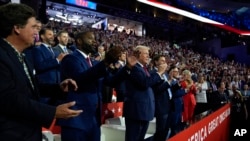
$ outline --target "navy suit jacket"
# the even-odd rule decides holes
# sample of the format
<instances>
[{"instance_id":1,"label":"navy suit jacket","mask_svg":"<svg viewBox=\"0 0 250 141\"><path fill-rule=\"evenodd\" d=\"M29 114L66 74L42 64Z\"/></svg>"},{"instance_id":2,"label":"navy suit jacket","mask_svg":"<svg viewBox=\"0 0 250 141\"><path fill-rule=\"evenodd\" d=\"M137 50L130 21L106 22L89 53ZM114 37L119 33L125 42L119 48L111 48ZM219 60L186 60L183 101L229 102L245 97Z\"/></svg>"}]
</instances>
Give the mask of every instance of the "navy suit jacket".
<instances>
[{"instance_id":1,"label":"navy suit jacket","mask_svg":"<svg viewBox=\"0 0 250 141\"><path fill-rule=\"evenodd\" d=\"M151 87L152 86L162 81L161 77L156 72L150 74L150 77L146 75L145 71L144 70L140 65L141 64L136 64L130 71L125 81L126 87L126 94L124 99L123 116L126 118L128 118L136 120L144 120L149 121L153 119L155 112L155 102L154 95L153 91Z\"/></svg>"},{"instance_id":2,"label":"navy suit jacket","mask_svg":"<svg viewBox=\"0 0 250 141\"><path fill-rule=\"evenodd\" d=\"M124 80L119 82L117 83L116 83L114 87L117 95L116 94L117 98L117 102L123 102L124 101L124 97L126 92L126 88L125 81ZM122 71L123 68L127 66L120 66L120 68L118 68L118 71Z\"/></svg>"},{"instance_id":3,"label":"navy suit jacket","mask_svg":"<svg viewBox=\"0 0 250 141\"><path fill-rule=\"evenodd\" d=\"M183 110L183 100L182 95L183 97L186 93L185 90L181 88L178 84L178 81L177 80L173 80L171 85L173 86L171 88L172 92L173 96L172 94L171 105L171 110L175 111L176 112L182 112Z\"/></svg>"},{"instance_id":4,"label":"navy suit jacket","mask_svg":"<svg viewBox=\"0 0 250 141\"><path fill-rule=\"evenodd\" d=\"M54 54L51 53L49 49L42 44L40 46L36 47L33 48L34 65L36 72L37 79L39 83L50 83L52 84L59 83L61 82L60 77L60 65L56 58Z\"/></svg>"},{"instance_id":5,"label":"navy suit jacket","mask_svg":"<svg viewBox=\"0 0 250 141\"><path fill-rule=\"evenodd\" d=\"M61 75L63 79L66 78L71 78L75 80L77 82L78 86L78 90L69 92L65 101L76 101L76 105L71 108L74 109L81 109L85 112L82 113L77 117L69 119L63 120L58 120L58 124L62 126L65 126L86 130L90 129L88 122L92 122L94 117L95 118L100 118L100 112L96 109L100 109L101 103L101 97L100 88L99 84L101 79L107 74L107 70L105 65L104 62L92 62L93 66L91 68L89 65L86 59L77 49L73 53L68 55L64 57L61 63Z\"/></svg>"},{"instance_id":6,"label":"navy suit jacket","mask_svg":"<svg viewBox=\"0 0 250 141\"><path fill-rule=\"evenodd\" d=\"M54 118L56 108L48 105L43 104L38 102L39 96L38 89L32 71L29 64L26 59L25 61L27 65L30 76L35 87L33 89L29 80L24 70L23 66L20 62L14 49L7 43L4 40L0 39L0 102L0 139L2 141L42 141L41 127L44 126L48 127L50 125ZM49 89L44 87L44 91Z\"/></svg>"},{"instance_id":7,"label":"navy suit jacket","mask_svg":"<svg viewBox=\"0 0 250 141\"><path fill-rule=\"evenodd\" d=\"M154 92L155 100L155 116L159 116L166 115L169 113L170 105L170 99L168 91L169 88L171 91L170 86L168 82L163 80L162 83L157 84L152 87ZM155 68L152 72L156 72Z\"/></svg>"}]
</instances>

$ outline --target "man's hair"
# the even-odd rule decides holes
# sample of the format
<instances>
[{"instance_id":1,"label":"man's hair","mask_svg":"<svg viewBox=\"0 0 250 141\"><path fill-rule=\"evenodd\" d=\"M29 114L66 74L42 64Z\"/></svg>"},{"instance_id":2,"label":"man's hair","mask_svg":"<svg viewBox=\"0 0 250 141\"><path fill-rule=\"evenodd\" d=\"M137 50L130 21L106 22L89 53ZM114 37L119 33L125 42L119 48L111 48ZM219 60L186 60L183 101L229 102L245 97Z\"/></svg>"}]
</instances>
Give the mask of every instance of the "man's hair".
<instances>
[{"instance_id":1,"label":"man's hair","mask_svg":"<svg viewBox=\"0 0 250 141\"><path fill-rule=\"evenodd\" d=\"M36 17L36 14L34 10L30 7L24 4L9 3L9 4L4 5L0 6L0 20L0 37L5 38L10 35L14 27L14 26L18 25L19 26L25 26L27 23L28 19L32 17Z\"/></svg>"},{"instance_id":2,"label":"man's hair","mask_svg":"<svg viewBox=\"0 0 250 141\"><path fill-rule=\"evenodd\" d=\"M92 33L92 31L81 31L83 32L78 32L75 37L76 45L78 46L79 45L78 40L78 39L83 40L81 39L85 38L88 33Z\"/></svg>"},{"instance_id":3,"label":"man's hair","mask_svg":"<svg viewBox=\"0 0 250 141\"><path fill-rule=\"evenodd\" d=\"M69 33L65 30L61 30L57 33L57 37L61 36L63 33L67 33L67 34Z\"/></svg>"},{"instance_id":4,"label":"man's hair","mask_svg":"<svg viewBox=\"0 0 250 141\"><path fill-rule=\"evenodd\" d=\"M53 29L45 27L46 28L42 28L39 32L39 36L42 41L44 40L41 38L41 35L45 35L48 30L49 32L49 30L53 32Z\"/></svg>"},{"instance_id":5,"label":"man's hair","mask_svg":"<svg viewBox=\"0 0 250 141\"><path fill-rule=\"evenodd\" d=\"M164 55L159 54L155 55L152 59L154 67L155 66L156 66L155 62L159 60L161 57L166 57Z\"/></svg>"},{"instance_id":6,"label":"man's hair","mask_svg":"<svg viewBox=\"0 0 250 141\"><path fill-rule=\"evenodd\" d=\"M179 69L176 65L172 64L171 64L168 70L168 74L169 73L176 68Z\"/></svg>"},{"instance_id":7,"label":"man's hair","mask_svg":"<svg viewBox=\"0 0 250 141\"><path fill-rule=\"evenodd\" d=\"M139 45L135 47L133 54L137 57L139 57L140 53L141 55L141 50L150 50L150 48L146 46L140 45Z\"/></svg>"}]
</instances>

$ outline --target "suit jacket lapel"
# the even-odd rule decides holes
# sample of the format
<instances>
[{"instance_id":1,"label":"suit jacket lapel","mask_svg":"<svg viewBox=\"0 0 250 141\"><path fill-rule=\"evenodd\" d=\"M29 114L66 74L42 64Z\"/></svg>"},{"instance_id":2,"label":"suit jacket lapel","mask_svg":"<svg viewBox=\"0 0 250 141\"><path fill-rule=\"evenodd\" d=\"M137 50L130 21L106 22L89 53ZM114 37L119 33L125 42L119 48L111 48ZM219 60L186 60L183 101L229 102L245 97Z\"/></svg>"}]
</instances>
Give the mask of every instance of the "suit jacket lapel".
<instances>
[{"instance_id":1,"label":"suit jacket lapel","mask_svg":"<svg viewBox=\"0 0 250 141\"><path fill-rule=\"evenodd\" d=\"M81 60L81 61L85 68L90 68L90 67L86 59L87 58L83 58L85 57L78 51L75 51L75 54L78 59Z\"/></svg>"},{"instance_id":2,"label":"suit jacket lapel","mask_svg":"<svg viewBox=\"0 0 250 141\"><path fill-rule=\"evenodd\" d=\"M26 76L26 72L25 72L23 64L20 62L17 56L14 51L10 53L9 52L10 58L10 59L14 60L11 62L14 62L18 67L20 71L16 71L19 72L20 72L24 78L31 89L34 90L32 87L32 86L27 75ZM31 78L31 80L33 83L34 85L33 73L31 73L29 67L31 66L29 65L28 64L25 58L24 57L24 61L25 61Z\"/></svg>"},{"instance_id":3,"label":"suit jacket lapel","mask_svg":"<svg viewBox=\"0 0 250 141\"><path fill-rule=\"evenodd\" d=\"M31 85L29 80L24 70L23 64L22 64L18 58L18 57L15 51L8 43L4 42L3 44L5 45L1 46L7 50L7 53L10 59L14 64L14 65L18 67L19 70L16 71L16 73L20 73L21 74L17 76L23 77L24 81L25 79L26 81L29 85L32 90L34 90ZM29 67L26 62L26 66L27 65L29 71L30 71L29 68ZM33 77L32 73L29 72L31 76L32 77ZM34 83L34 79L31 78Z\"/></svg>"}]
</instances>

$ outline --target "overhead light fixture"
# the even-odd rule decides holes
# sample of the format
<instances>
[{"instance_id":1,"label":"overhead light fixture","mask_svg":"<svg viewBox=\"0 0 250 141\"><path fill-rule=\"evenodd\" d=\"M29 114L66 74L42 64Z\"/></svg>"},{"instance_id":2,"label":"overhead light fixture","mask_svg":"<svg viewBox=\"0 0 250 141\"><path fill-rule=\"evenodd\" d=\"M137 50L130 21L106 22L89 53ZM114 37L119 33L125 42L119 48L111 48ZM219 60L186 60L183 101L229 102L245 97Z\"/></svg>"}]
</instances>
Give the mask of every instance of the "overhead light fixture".
<instances>
[{"instance_id":1,"label":"overhead light fixture","mask_svg":"<svg viewBox=\"0 0 250 141\"><path fill-rule=\"evenodd\" d=\"M224 24L210 19L206 18L190 12L180 9L177 8L161 2L159 2L156 0L136 0L139 2L147 4L158 8L172 12L189 18L205 23L211 24L213 25L229 31L242 35L250 35L250 31L246 31L240 30Z\"/></svg>"},{"instance_id":2,"label":"overhead light fixture","mask_svg":"<svg viewBox=\"0 0 250 141\"><path fill-rule=\"evenodd\" d=\"M78 21L80 19L78 18L68 18L68 21Z\"/></svg>"},{"instance_id":3,"label":"overhead light fixture","mask_svg":"<svg viewBox=\"0 0 250 141\"><path fill-rule=\"evenodd\" d=\"M56 17L66 20L67 18L67 16L59 15L61 14L56 14Z\"/></svg>"},{"instance_id":4,"label":"overhead light fixture","mask_svg":"<svg viewBox=\"0 0 250 141\"><path fill-rule=\"evenodd\" d=\"M50 17L49 20L54 20L54 18L52 17Z\"/></svg>"}]
</instances>

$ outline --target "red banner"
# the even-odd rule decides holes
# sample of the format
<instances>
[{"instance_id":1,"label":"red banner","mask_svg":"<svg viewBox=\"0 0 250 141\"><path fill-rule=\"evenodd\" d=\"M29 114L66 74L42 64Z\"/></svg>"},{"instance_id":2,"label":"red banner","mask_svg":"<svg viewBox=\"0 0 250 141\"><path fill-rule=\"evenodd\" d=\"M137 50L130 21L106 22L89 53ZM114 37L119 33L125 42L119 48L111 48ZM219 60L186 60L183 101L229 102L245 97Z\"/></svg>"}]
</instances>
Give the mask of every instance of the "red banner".
<instances>
[{"instance_id":1,"label":"red banner","mask_svg":"<svg viewBox=\"0 0 250 141\"><path fill-rule=\"evenodd\" d=\"M191 126L168 140L169 141L228 141L229 132L230 116L230 104L227 104L213 113L209 115L203 119L192 125Z\"/></svg>"}]
</instances>

